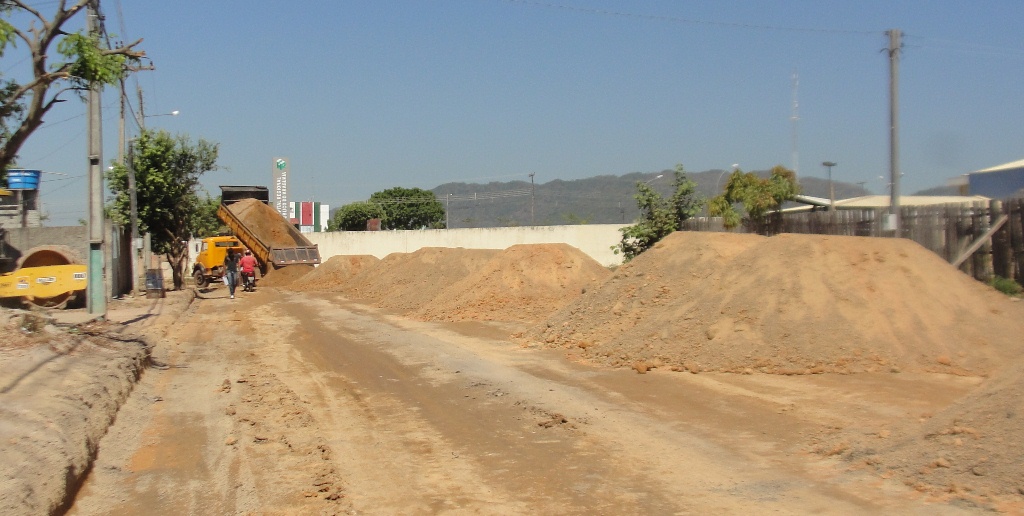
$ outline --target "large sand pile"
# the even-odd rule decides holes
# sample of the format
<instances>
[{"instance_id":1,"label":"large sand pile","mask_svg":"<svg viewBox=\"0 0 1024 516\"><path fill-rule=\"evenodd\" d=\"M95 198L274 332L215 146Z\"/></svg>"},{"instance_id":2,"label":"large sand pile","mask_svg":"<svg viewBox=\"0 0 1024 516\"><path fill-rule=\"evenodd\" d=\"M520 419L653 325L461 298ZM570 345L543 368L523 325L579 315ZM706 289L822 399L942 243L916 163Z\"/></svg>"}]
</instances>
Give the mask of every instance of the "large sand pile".
<instances>
[{"instance_id":1,"label":"large sand pile","mask_svg":"<svg viewBox=\"0 0 1024 516\"><path fill-rule=\"evenodd\" d=\"M243 199L227 206L228 209L255 235L267 245L273 247L291 247L308 244L299 240L301 236L276 210L268 205L255 199Z\"/></svg>"},{"instance_id":2,"label":"large sand pile","mask_svg":"<svg viewBox=\"0 0 1024 516\"><path fill-rule=\"evenodd\" d=\"M627 265L620 267L612 278L523 335L526 342L577 349L586 358L617 366L668 366L678 370L798 374L803 373L913 370L982 375L1019 350L1024 322L1006 311L1020 312L1005 297L961 273L935 255L910 240L808 235L784 235L768 238L752 235L676 232Z\"/></svg>"},{"instance_id":3,"label":"large sand pile","mask_svg":"<svg viewBox=\"0 0 1024 516\"><path fill-rule=\"evenodd\" d=\"M417 318L429 320L486 320L536 322L542 320L589 289L598 286L612 273L581 251L566 244L533 244L512 246L443 291L432 301L413 314Z\"/></svg>"},{"instance_id":4,"label":"large sand pile","mask_svg":"<svg viewBox=\"0 0 1024 516\"><path fill-rule=\"evenodd\" d=\"M308 274L293 282L289 285L290 289L300 291L331 291L338 290L344 283L364 270L377 266L381 260L372 255L338 255L332 257Z\"/></svg>"},{"instance_id":5,"label":"large sand pile","mask_svg":"<svg viewBox=\"0 0 1024 516\"><path fill-rule=\"evenodd\" d=\"M415 310L429 303L443 290L478 269L501 251L485 249L440 248L423 248L411 253L396 253L386 256L377 266L357 274L341 287L341 291L355 299L366 299L383 308L402 310Z\"/></svg>"}]
</instances>

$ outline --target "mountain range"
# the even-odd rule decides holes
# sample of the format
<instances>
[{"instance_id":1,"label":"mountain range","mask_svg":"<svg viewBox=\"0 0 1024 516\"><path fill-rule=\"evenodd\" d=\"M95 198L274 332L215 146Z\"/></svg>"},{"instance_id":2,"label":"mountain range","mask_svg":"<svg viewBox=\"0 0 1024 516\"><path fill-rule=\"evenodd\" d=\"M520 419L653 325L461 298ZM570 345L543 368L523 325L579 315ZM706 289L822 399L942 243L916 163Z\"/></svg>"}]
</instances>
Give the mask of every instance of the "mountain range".
<instances>
[{"instance_id":1,"label":"mountain range","mask_svg":"<svg viewBox=\"0 0 1024 516\"><path fill-rule=\"evenodd\" d=\"M646 182L666 198L672 194L673 170L643 173L637 172L620 176L605 175L573 180L557 180L531 185L530 181L492 182L485 184L460 182L443 184L431 190L447 208L449 228L524 226L535 225L600 224L632 223L640 214L634 198L637 182ZM696 191L706 199L721 192L730 171L709 170L697 173L687 173L687 177L697 184ZM803 194L825 198L829 198L829 180L813 177L800 177L799 181ZM834 181L836 199L868 195L872 193L860 185ZM952 187L940 187L917 193L917 195L956 195ZM755 173L767 176L767 171Z\"/></svg>"}]
</instances>

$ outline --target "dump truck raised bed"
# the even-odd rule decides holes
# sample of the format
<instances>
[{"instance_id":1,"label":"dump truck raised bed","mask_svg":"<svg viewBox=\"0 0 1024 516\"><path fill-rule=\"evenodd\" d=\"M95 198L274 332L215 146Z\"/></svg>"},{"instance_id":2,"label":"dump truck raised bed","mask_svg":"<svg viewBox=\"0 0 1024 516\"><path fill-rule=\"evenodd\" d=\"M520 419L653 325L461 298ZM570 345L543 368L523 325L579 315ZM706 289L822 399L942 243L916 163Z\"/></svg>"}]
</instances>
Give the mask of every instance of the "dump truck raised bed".
<instances>
[{"instance_id":1,"label":"dump truck raised bed","mask_svg":"<svg viewBox=\"0 0 1024 516\"><path fill-rule=\"evenodd\" d=\"M267 187L257 186L221 186L222 194L222 203L218 208L217 215L243 244L251 250L256 257L264 274L269 266L275 268L295 264L320 264L319 248L313 244L286 219L269 205L269 193Z\"/></svg>"}]
</instances>

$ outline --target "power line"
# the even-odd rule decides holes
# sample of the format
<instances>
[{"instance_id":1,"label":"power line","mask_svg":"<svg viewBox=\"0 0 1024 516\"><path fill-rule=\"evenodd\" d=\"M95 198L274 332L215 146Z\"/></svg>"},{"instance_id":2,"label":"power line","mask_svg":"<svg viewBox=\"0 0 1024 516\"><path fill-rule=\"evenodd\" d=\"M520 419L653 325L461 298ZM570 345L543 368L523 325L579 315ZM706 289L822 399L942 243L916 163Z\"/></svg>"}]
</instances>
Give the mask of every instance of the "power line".
<instances>
[{"instance_id":1,"label":"power line","mask_svg":"<svg viewBox=\"0 0 1024 516\"><path fill-rule=\"evenodd\" d=\"M972 54L1003 55L1003 56L1024 57L1024 49L1020 48L1004 47L925 36L907 35L903 34L904 39L910 39L914 41L920 40L924 43L904 43L905 47L935 50L950 51L954 51ZM931 41L935 44L926 44Z\"/></svg>"},{"instance_id":2,"label":"power line","mask_svg":"<svg viewBox=\"0 0 1024 516\"><path fill-rule=\"evenodd\" d=\"M878 30L856 30L829 28L793 27L733 22L714 21L662 15L653 15L591 8L529 0L498 0L505 3L576 12L591 15L639 19L643 20L693 25L700 25L727 28L750 29L789 32L875 35L884 31Z\"/></svg>"}]
</instances>

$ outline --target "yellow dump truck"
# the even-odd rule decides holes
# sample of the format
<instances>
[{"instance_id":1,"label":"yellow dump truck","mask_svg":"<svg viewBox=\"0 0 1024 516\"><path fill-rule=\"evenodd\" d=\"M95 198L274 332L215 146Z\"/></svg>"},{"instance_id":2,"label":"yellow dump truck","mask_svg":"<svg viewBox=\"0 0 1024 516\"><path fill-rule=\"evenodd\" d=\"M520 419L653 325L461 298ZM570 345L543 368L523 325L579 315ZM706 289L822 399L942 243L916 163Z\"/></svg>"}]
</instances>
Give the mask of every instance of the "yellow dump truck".
<instances>
[{"instance_id":1,"label":"yellow dump truck","mask_svg":"<svg viewBox=\"0 0 1024 516\"><path fill-rule=\"evenodd\" d=\"M218 217L246 247L250 249L257 260L264 275L268 272L268 266L275 268L296 264L320 264L320 256L318 247L312 243L285 218L269 206L269 193L267 187L257 186L221 186L222 200L217 212Z\"/></svg>"},{"instance_id":2,"label":"yellow dump truck","mask_svg":"<svg viewBox=\"0 0 1024 516\"><path fill-rule=\"evenodd\" d=\"M233 236L216 236L201 239L200 247L192 273L197 288L204 288L212 282L218 281L223 277L225 270L224 263L228 250L232 249L237 253L241 253L244 248L239 239Z\"/></svg>"}]
</instances>

